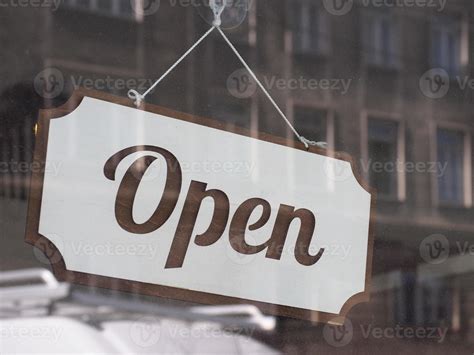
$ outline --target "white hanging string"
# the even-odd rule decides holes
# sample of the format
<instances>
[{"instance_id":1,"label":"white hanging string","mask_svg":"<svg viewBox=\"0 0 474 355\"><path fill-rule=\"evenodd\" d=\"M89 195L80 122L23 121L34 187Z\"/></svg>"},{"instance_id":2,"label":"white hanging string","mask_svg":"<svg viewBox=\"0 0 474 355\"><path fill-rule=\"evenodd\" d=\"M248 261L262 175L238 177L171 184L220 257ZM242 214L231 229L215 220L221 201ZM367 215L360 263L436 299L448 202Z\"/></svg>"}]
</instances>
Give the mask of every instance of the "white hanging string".
<instances>
[{"instance_id":1,"label":"white hanging string","mask_svg":"<svg viewBox=\"0 0 474 355\"><path fill-rule=\"evenodd\" d=\"M306 139L306 138L298 133L296 129L289 120L274 100L267 90L247 63L229 39L221 29L219 26L217 29L232 50L241 62L264 93L279 114L284 120L293 132L298 138L305 146L307 149L311 145L318 146L323 148L327 148L327 143L323 142L317 142Z\"/></svg>"},{"instance_id":2,"label":"white hanging string","mask_svg":"<svg viewBox=\"0 0 474 355\"><path fill-rule=\"evenodd\" d=\"M221 29L221 15L226 6L226 0L220 0L219 5L217 0L210 0L210 6L213 12L214 16L213 26L190 48L150 87L144 94L141 94L135 90L130 90L128 93L128 97L134 101L137 107L139 107L149 93L153 91L156 86L167 76L215 29L217 29L225 41L250 74L257 84L261 89L279 114L284 120L296 136L305 146L308 149L310 145L326 149L328 144L325 142L318 142L309 140L298 133L296 129L289 120L271 96L267 90L247 63L229 39Z\"/></svg>"},{"instance_id":3,"label":"white hanging string","mask_svg":"<svg viewBox=\"0 0 474 355\"><path fill-rule=\"evenodd\" d=\"M212 26L191 48L190 48L162 75L144 94L140 94L137 90L129 90L128 95L130 99L134 100L137 107L141 104L149 93L153 91L156 86L176 68L195 48L217 27Z\"/></svg>"}]
</instances>

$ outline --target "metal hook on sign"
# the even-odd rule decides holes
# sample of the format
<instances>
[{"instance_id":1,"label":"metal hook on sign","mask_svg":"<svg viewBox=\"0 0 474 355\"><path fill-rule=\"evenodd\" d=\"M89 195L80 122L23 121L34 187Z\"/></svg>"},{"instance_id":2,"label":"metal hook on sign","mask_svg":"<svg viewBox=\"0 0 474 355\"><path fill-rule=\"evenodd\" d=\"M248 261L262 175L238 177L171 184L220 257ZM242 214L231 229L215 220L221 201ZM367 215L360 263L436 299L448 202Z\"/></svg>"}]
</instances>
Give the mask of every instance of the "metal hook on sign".
<instances>
[{"instance_id":1,"label":"metal hook on sign","mask_svg":"<svg viewBox=\"0 0 474 355\"><path fill-rule=\"evenodd\" d=\"M226 6L226 0L210 0L209 4L212 11L213 11L214 17L213 26L218 27L222 24L221 17L222 14Z\"/></svg>"},{"instance_id":2,"label":"metal hook on sign","mask_svg":"<svg viewBox=\"0 0 474 355\"><path fill-rule=\"evenodd\" d=\"M128 95L129 98L134 101L136 106L139 107L144 100L144 95L142 95L135 90L129 90Z\"/></svg>"}]
</instances>

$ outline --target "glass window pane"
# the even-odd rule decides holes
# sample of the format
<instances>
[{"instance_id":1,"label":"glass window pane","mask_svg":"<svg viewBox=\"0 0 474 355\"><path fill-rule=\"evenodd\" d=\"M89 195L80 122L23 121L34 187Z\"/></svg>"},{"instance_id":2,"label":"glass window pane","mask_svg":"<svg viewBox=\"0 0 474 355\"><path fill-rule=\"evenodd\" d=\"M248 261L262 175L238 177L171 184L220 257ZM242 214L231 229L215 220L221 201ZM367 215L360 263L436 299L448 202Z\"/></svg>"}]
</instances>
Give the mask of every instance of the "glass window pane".
<instances>
[{"instance_id":1,"label":"glass window pane","mask_svg":"<svg viewBox=\"0 0 474 355\"><path fill-rule=\"evenodd\" d=\"M318 109L299 106L294 106L294 122L295 126L302 136L306 137L307 139L319 141L327 141L327 111Z\"/></svg>"},{"instance_id":2,"label":"glass window pane","mask_svg":"<svg viewBox=\"0 0 474 355\"><path fill-rule=\"evenodd\" d=\"M439 128L437 136L438 143L437 144L438 148L437 152L438 156L438 162L447 168L445 171L438 179L438 190L440 202L458 205L462 205L464 198L463 188L464 174L464 168L463 164L464 160L464 136L462 132L440 129Z\"/></svg>"},{"instance_id":3,"label":"glass window pane","mask_svg":"<svg viewBox=\"0 0 474 355\"><path fill-rule=\"evenodd\" d=\"M380 195L394 197L396 197L397 191L397 171L396 166L398 158L397 154L398 124L393 122L375 119L370 119L368 131L369 139L368 148L371 159L370 164L371 165L369 177L371 183Z\"/></svg>"}]
</instances>

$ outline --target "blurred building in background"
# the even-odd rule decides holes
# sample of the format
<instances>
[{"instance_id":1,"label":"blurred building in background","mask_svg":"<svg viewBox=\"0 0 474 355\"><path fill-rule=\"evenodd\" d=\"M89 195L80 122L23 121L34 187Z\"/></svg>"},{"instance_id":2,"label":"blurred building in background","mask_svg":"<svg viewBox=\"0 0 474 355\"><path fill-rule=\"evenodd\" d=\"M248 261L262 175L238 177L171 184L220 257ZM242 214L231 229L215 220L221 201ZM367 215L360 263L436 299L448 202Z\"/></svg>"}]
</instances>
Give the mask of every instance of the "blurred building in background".
<instances>
[{"instance_id":1,"label":"blurred building in background","mask_svg":"<svg viewBox=\"0 0 474 355\"><path fill-rule=\"evenodd\" d=\"M377 191L373 297L369 304L357 306L350 314L352 318L390 324L421 324L448 327L451 335L474 342L474 243L473 174L474 89L468 80L474 80L474 2L467 0L448 1L445 8L366 6L364 1L356 1L348 12L340 15L327 7L328 2L299 0L253 0L248 8L229 10L227 33L297 129L308 139L328 142L330 149L351 153L358 169ZM0 109L3 170L0 175L3 226L10 249L2 251L2 269L28 265L32 250L22 244L29 170L15 167L15 162L31 162L36 116L39 108L53 106L65 101L75 86L82 86L126 96L129 89L146 90L209 26L204 19L207 9L193 7L192 2L162 1L139 12L141 1L87 0L67 0L57 9L2 9L0 15L1 68ZM244 71L240 63L221 38L215 34L204 42L147 97L148 102L245 127L255 132L263 132L294 139L291 132ZM312 339L311 328L298 321L285 320L280 326L287 346L297 346L302 338ZM450 258L435 267L437 257L447 249ZM442 244L444 235L449 244Z\"/></svg>"}]
</instances>

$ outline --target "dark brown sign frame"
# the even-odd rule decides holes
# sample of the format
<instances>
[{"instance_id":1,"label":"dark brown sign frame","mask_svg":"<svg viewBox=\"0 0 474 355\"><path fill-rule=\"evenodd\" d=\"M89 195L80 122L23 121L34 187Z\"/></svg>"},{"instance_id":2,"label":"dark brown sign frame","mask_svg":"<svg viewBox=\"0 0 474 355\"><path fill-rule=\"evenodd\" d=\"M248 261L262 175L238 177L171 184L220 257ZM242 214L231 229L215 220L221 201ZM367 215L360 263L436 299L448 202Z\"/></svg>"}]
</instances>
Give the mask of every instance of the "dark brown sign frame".
<instances>
[{"instance_id":1,"label":"dark brown sign frame","mask_svg":"<svg viewBox=\"0 0 474 355\"><path fill-rule=\"evenodd\" d=\"M335 314L273 304L183 289L77 272L67 270L62 256L57 248L44 236L39 233L39 225L43 188L44 172L47 150L49 126L51 120L65 116L76 109L85 97L90 97L129 107L136 108L133 102L129 99L91 90L77 89L65 105L53 109L41 110L39 117L34 156L34 164L43 168L37 169L32 173L30 189L26 233L26 242L40 249L48 258L55 276L59 281L146 295L162 297L196 303L214 305L237 304L251 304L256 306L264 312L273 315L297 318L314 322L333 322L340 323L352 307L360 303L369 301L372 270L375 210L375 192L363 181L358 173L354 171L354 175L361 186L371 193L371 205L368 246L364 292L358 293L347 300L339 314ZM255 138L276 144L321 155L333 157L350 162L353 169L354 165L351 157L346 154L338 152L333 152L315 147L306 148L303 144L292 139L285 139L258 132L253 132L221 122L198 117L157 106L143 103L139 109L149 112L163 115L217 129L232 132L243 136Z\"/></svg>"}]
</instances>

